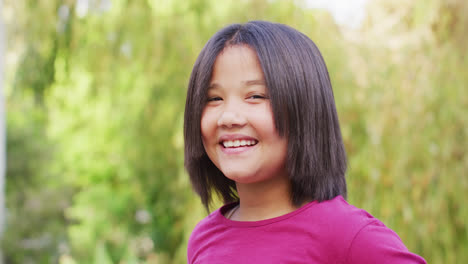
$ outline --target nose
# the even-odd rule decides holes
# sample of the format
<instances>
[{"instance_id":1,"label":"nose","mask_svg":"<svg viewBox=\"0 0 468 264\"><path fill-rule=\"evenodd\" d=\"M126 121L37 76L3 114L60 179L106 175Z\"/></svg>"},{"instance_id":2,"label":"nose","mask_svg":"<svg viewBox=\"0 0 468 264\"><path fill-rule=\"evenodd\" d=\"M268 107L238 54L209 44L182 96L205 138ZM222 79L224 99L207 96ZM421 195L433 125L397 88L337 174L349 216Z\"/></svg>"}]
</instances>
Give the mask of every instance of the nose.
<instances>
[{"instance_id":1,"label":"nose","mask_svg":"<svg viewBox=\"0 0 468 264\"><path fill-rule=\"evenodd\" d=\"M221 127L231 128L236 127L240 127L244 126L247 122L247 120L244 115L237 110L233 109L225 109L221 114L218 120L217 125Z\"/></svg>"}]
</instances>

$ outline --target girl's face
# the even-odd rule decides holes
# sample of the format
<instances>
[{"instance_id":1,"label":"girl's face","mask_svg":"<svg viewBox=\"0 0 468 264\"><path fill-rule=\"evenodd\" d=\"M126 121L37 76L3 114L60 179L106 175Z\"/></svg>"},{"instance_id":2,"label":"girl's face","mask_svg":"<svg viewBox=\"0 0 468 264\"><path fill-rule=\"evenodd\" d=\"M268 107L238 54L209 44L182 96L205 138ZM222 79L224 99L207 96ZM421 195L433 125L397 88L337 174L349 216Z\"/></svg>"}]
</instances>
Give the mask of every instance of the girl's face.
<instances>
[{"instance_id":1,"label":"girl's face","mask_svg":"<svg viewBox=\"0 0 468 264\"><path fill-rule=\"evenodd\" d=\"M210 159L225 176L238 183L255 183L265 181L277 177L287 177L285 166L287 147L287 139L279 136L275 127L274 120L267 89L265 85L263 73L255 52L247 46L243 45L226 47L216 59L208 93L208 100L203 111L201 121L201 130L204 147Z\"/></svg>"}]
</instances>

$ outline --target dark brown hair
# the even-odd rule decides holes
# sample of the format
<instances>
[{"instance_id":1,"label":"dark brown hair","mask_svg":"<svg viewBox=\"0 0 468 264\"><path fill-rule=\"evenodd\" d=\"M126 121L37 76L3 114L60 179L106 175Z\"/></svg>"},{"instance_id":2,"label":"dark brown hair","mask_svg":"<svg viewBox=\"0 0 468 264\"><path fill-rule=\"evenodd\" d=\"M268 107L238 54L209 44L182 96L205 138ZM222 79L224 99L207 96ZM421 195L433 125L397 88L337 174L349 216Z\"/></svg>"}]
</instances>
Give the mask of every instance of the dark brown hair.
<instances>
[{"instance_id":1,"label":"dark brown hair","mask_svg":"<svg viewBox=\"0 0 468 264\"><path fill-rule=\"evenodd\" d=\"M286 25L262 21L252 21L245 24L232 24L218 31L207 43L199 55L193 68L188 87L184 120L185 166L189 174L193 188L197 192L206 208L211 204L213 190L227 203L238 200L234 181L228 179L211 161L204 150L201 134L201 117L207 98L207 91L210 83L215 60L226 46L247 45L256 52L263 72L271 103L277 132L288 139L288 149L286 165L292 188L292 200L295 205L299 205L305 201L312 200L322 201L331 199L339 195L346 197L346 155L343 144L330 79L324 60L314 42L305 35Z\"/></svg>"}]
</instances>

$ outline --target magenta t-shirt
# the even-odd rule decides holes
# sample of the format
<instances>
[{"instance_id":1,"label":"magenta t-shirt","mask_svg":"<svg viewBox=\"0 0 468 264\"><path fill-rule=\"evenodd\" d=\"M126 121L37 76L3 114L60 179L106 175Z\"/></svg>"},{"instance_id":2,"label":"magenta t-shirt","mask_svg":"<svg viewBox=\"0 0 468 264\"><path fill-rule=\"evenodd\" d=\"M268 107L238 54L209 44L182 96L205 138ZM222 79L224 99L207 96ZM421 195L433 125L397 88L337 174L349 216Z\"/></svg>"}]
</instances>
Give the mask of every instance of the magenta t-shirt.
<instances>
[{"instance_id":1,"label":"magenta t-shirt","mask_svg":"<svg viewBox=\"0 0 468 264\"><path fill-rule=\"evenodd\" d=\"M215 211L200 222L193 231L189 240L188 249L188 263L192 264L209 263L233 263L237 264L252 263L258 264L267 263L307 263L312 264L341 263L378 264L393 263L426 263L424 259L419 256L408 251L396 233L365 211L348 204L341 195L331 200L320 202L311 202L296 210L285 215L270 219L258 221L232 221L222 215L236 204L226 205Z\"/></svg>"}]
</instances>

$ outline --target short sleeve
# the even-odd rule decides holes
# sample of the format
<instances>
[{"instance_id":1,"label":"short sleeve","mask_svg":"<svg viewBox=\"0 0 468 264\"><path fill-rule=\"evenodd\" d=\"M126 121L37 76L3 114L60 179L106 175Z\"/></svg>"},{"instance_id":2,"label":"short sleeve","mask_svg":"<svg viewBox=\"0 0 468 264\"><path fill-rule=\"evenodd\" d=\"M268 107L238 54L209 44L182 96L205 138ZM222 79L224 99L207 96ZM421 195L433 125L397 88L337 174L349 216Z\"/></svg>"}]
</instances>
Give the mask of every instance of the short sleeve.
<instances>
[{"instance_id":1,"label":"short sleeve","mask_svg":"<svg viewBox=\"0 0 468 264\"><path fill-rule=\"evenodd\" d=\"M377 220L375 220L366 225L357 233L352 242L345 262L351 264L357 263L362 264L372 263L391 264L426 264L426 261L421 257L413 253L410 253L396 233Z\"/></svg>"}]
</instances>

